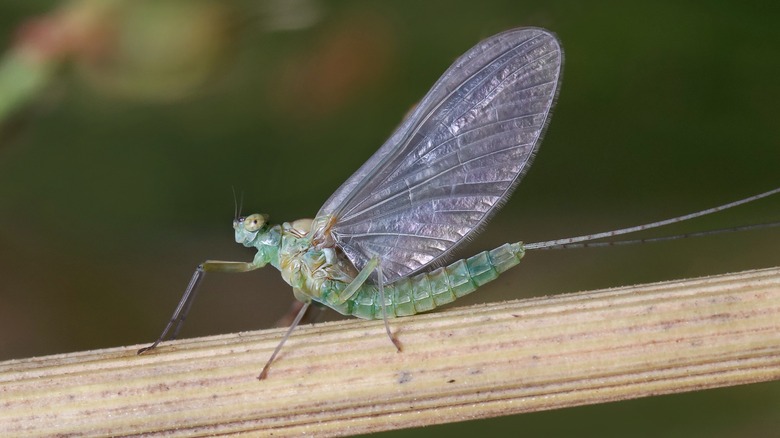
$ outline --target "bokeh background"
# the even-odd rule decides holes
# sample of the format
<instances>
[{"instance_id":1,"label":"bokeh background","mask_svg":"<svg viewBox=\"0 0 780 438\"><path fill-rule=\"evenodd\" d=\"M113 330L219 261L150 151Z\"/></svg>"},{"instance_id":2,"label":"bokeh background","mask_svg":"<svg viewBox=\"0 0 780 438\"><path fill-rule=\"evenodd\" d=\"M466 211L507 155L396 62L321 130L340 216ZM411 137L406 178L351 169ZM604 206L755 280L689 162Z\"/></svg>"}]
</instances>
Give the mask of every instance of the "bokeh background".
<instances>
[{"instance_id":1,"label":"bokeh background","mask_svg":"<svg viewBox=\"0 0 780 438\"><path fill-rule=\"evenodd\" d=\"M155 0L70 2L5 0L0 7L0 45L5 65L20 52L35 54L32 69L0 84L0 360L150 342L159 334L196 265L206 259L251 260L252 252L232 242L233 187L244 194L244 211L269 213L273 222L313 216L326 198L374 151L454 59L483 38L512 27L541 26L558 33L565 51L563 87L546 138L533 167L506 207L464 252L470 254L510 241L537 241L645 223L723 203L780 186L780 9L760 2L701 2L449 1L445 2L284 0L254 1ZM639 246L529 253L521 266L457 304L488 302L768 267L780 265L780 231L773 229ZM776 436L780 427L780 382L387 433L391 436L502 434L604 436ZM293 295L274 269L239 275L212 275L206 280L182 336L191 337L271 327L289 309ZM648 236L779 220L780 199L767 199L739 209L673 227Z\"/></svg>"}]
</instances>

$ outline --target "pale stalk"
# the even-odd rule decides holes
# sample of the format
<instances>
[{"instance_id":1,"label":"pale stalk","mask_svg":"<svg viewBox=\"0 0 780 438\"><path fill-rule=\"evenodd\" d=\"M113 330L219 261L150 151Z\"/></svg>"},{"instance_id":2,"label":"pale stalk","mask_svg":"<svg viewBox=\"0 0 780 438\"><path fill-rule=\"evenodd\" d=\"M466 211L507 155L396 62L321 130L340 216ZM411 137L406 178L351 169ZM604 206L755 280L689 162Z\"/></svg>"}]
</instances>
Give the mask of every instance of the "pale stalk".
<instances>
[{"instance_id":1,"label":"pale stalk","mask_svg":"<svg viewBox=\"0 0 780 438\"><path fill-rule=\"evenodd\" d=\"M0 436L20 436L162 434L173 436L208 434L231 435L336 436L451 422L780 379L780 267L726 275L459 308L389 321L394 332L405 344L400 355L383 334L382 321L352 320L301 327L289 340L263 382L254 378L284 333L278 329L169 342L144 356L136 356L136 346L0 362Z\"/></svg>"}]
</instances>

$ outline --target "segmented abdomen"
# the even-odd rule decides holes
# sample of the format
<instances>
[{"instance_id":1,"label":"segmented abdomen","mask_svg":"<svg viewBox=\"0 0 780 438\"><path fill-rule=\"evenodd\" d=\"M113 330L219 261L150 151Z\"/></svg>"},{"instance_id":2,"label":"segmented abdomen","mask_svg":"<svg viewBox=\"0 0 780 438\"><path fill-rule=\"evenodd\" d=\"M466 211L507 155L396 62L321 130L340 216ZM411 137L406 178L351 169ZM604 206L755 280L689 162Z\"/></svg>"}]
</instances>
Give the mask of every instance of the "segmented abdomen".
<instances>
[{"instance_id":1,"label":"segmented abdomen","mask_svg":"<svg viewBox=\"0 0 780 438\"><path fill-rule=\"evenodd\" d=\"M485 251L466 259L459 260L447 266L399 280L384 287L385 307L388 317L407 316L431 310L437 307L451 302L473 291L496 278L500 274L519 263L525 252L521 243L503 245L490 251ZM337 306L333 308L343 314L355 316L366 319L382 319L382 310L378 290L376 284L365 284L354 296L341 306Z\"/></svg>"}]
</instances>

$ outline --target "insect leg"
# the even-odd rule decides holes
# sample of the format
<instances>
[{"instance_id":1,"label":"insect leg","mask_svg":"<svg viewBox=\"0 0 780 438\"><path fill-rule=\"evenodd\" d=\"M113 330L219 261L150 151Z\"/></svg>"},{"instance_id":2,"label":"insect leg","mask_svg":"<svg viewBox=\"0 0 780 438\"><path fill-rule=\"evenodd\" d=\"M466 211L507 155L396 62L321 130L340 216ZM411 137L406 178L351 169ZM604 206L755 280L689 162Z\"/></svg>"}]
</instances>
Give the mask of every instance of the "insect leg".
<instances>
[{"instance_id":1,"label":"insect leg","mask_svg":"<svg viewBox=\"0 0 780 438\"><path fill-rule=\"evenodd\" d=\"M289 327L292 323L305 303L299 300L295 299L291 302L290 308L274 323L274 327ZM320 302L312 301L313 306L308 311L300 322L300 324L316 324L322 322L322 317L326 314L323 310L328 307Z\"/></svg>"},{"instance_id":2,"label":"insect leg","mask_svg":"<svg viewBox=\"0 0 780 438\"><path fill-rule=\"evenodd\" d=\"M152 345L138 350L137 354L142 354L157 347L162 342L167 339L175 339L180 331L189 312L197 293L198 288L206 272L226 272L230 273L243 272L247 272L259 268L260 266L252 263L242 262L214 261L208 260L197 267L188 285L171 318L164 329L162 333ZM173 327L173 335L168 338L168 334Z\"/></svg>"},{"instance_id":3,"label":"insect leg","mask_svg":"<svg viewBox=\"0 0 780 438\"><path fill-rule=\"evenodd\" d=\"M397 348L397 352L401 353L402 349L400 341L393 335L390 329L387 314L386 304L384 290L384 279L380 263L377 268L378 280L378 287L380 300L381 304L383 320L386 332L391 341L395 346Z\"/></svg>"},{"instance_id":4,"label":"insect leg","mask_svg":"<svg viewBox=\"0 0 780 438\"><path fill-rule=\"evenodd\" d=\"M258 376L258 380L262 380L266 378L271 364L274 360L280 351L282 347L298 324L299 324L311 303L311 301L304 303L295 318L288 330L273 352L271 356L263 368L261 372Z\"/></svg>"},{"instance_id":5,"label":"insect leg","mask_svg":"<svg viewBox=\"0 0 780 438\"><path fill-rule=\"evenodd\" d=\"M339 305L343 304L355 294L366 281L371 273L376 269L379 264L379 259L374 255L358 274L342 292L336 297L335 304Z\"/></svg>"}]
</instances>

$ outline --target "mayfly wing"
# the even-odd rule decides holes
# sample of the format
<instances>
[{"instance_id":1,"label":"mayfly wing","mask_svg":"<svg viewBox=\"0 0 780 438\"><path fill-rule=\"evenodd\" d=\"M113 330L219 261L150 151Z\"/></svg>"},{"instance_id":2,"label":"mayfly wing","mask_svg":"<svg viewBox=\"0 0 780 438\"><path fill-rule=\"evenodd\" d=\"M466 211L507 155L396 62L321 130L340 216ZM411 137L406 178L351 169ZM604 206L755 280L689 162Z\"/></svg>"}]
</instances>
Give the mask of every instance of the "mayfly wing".
<instances>
[{"instance_id":1,"label":"mayfly wing","mask_svg":"<svg viewBox=\"0 0 780 438\"><path fill-rule=\"evenodd\" d=\"M329 215L336 219L330 229L331 237L359 270L375 255L380 257L385 281L389 283L422 270L434 263L442 261L452 250L471 236L507 199L531 163L545 129L560 83L563 54L558 39L545 29L523 28L501 33L483 41L460 57L435 84L411 114L381 148L327 200L317 216Z\"/></svg>"}]
</instances>

